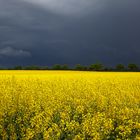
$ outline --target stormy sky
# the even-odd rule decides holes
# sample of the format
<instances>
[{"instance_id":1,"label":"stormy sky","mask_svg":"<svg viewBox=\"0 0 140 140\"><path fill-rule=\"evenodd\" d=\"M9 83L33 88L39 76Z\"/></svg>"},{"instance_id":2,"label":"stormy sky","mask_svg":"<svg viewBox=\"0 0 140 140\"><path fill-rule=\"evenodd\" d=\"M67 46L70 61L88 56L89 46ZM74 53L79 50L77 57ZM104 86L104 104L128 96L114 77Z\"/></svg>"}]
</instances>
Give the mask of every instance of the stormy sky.
<instances>
[{"instance_id":1,"label":"stormy sky","mask_svg":"<svg viewBox=\"0 0 140 140\"><path fill-rule=\"evenodd\" d=\"M59 64L67 64L71 65L80 64L87 65L93 63L100 62L106 65L115 65L119 63L127 64L132 63L140 64L140 2L139 0L0 0L0 66L29 65L48 65Z\"/></svg>"}]
</instances>

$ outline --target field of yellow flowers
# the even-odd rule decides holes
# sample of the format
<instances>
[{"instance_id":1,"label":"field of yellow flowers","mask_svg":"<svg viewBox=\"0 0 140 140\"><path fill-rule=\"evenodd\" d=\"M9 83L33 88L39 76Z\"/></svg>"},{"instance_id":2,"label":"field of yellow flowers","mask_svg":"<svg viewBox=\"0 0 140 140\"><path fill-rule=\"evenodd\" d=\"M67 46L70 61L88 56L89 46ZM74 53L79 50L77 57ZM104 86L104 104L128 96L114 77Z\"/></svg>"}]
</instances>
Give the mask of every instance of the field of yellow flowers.
<instances>
[{"instance_id":1,"label":"field of yellow flowers","mask_svg":"<svg viewBox=\"0 0 140 140\"><path fill-rule=\"evenodd\" d=\"M97 72L51 71L0 71L0 140L93 140L140 140L140 73L133 73Z\"/></svg>"}]
</instances>

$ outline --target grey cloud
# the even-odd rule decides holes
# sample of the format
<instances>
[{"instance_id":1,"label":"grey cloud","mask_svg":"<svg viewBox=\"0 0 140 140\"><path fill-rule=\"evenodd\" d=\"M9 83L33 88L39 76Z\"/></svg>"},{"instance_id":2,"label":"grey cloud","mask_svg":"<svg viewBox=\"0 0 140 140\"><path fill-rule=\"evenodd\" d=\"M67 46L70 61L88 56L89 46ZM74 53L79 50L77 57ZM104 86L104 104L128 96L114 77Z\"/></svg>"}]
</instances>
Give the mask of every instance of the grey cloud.
<instances>
[{"instance_id":1,"label":"grey cloud","mask_svg":"<svg viewBox=\"0 0 140 140\"><path fill-rule=\"evenodd\" d=\"M1 48L0 51L0 55L2 56L15 57L30 57L31 55L32 54L28 51L27 51L20 49L16 49L12 47L4 47L6 48Z\"/></svg>"},{"instance_id":2,"label":"grey cloud","mask_svg":"<svg viewBox=\"0 0 140 140\"><path fill-rule=\"evenodd\" d=\"M59 14L68 15L66 14L71 15L76 15L80 13L81 14L82 12L82 14L87 12L92 9L97 9L99 5L98 6L99 0L22 0L20 1L24 1L38 5L39 5L44 8L50 10L52 12Z\"/></svg>"}]
</instances>

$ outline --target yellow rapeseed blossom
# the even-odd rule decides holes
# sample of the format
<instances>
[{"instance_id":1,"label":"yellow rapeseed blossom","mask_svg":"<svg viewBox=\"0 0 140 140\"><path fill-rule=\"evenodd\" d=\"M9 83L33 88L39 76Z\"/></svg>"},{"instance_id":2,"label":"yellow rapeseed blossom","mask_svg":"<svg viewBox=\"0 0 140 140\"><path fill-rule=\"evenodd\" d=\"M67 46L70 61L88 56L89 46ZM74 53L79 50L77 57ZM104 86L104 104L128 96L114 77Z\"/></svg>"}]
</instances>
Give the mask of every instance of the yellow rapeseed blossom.
<instances>
[{"instance_id":1,"label":"yellow rapeseed blossom","mask_svg":"<svg viewBox=\"0 0 140 140\"><path fill-rule=\"evenodd\" d=\"M18 139L25 140L92 140L140 140L140 73L136 73L94 72L47 71L0 71L0 140L14 140Z\"/></svg>"}]
</instances>

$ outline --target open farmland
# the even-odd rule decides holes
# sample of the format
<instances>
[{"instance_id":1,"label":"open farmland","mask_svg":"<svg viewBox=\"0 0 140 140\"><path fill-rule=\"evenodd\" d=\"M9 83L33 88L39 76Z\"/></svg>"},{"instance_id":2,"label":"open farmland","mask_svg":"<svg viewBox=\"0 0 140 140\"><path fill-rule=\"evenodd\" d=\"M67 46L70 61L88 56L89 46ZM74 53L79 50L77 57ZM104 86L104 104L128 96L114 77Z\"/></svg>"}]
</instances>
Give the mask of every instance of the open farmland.
<instances>
[{"instance_id":1,"label":"open farmland","mask_svg":"<svg viewBox=\"0 0 140 140\"><path fill-rule=\"evenodd\" d=\"M50 71L0 71L0 140L14 140L18 139L27 140L65 140L63 139L70 140L92 140L126 140L139 140L140 138L140 73L132 73L88 72Z\"/></svg>"}]
</instances>

